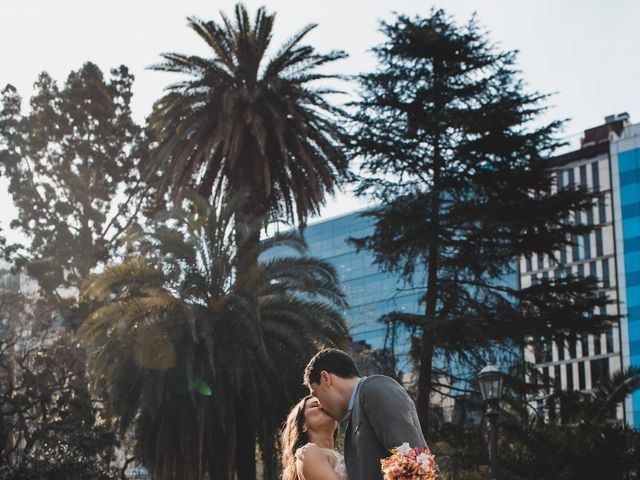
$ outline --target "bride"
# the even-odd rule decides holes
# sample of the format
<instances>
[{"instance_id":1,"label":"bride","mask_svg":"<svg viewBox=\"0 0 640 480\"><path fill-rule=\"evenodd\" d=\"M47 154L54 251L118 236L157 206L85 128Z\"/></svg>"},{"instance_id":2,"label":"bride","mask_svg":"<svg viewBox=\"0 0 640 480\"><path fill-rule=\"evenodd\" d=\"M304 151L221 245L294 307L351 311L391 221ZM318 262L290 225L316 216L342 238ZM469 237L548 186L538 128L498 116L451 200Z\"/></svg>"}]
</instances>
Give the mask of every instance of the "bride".
<instances>
[{"instance_id":1,"label":"bride","mask_svg":"<svg viewBox=\"0 0 640 480\"><path fill-rule=\"evenodd\" d=\"M284 426L281 439L282 443L282 480L347 480L346 468L343 455L335 449L334 443L338 424L322 408L317 399L308 395L298 403L290 412Z\"/></svg>"}]
</instances>

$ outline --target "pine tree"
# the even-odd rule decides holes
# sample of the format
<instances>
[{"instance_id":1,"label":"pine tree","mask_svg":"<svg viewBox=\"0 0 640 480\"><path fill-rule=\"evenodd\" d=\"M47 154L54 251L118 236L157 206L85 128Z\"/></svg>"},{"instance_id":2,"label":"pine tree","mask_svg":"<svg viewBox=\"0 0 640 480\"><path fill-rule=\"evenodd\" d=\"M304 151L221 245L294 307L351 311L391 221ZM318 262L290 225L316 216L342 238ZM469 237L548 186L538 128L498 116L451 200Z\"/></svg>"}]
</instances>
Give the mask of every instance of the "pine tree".
<instances>
[{"instance_id":1,"label":"pine tree","mask_svg":"<svg viewBox=\"0 0 640 480\"><path fill-rule=\"evenodd\" d=\"M464 26L457 25L440 9L425 18L400 16L381 27L387 39L374 49L379 68L360 76L361 98L355 103L353 154L363 158L358 194L372 195L380 201L380 207L366 213L376 219L373 234L353 241L359 248L373 251L377 263L387 270L399 272L416 288L424 289L422 315L391 314L385 320L405 325L415 333L413 347L418 373L417 405L423 428L427 433L430 394L437 386L436 376L444 374L455 380L461 372L473 372L495 353L496 345L521 348L529 338L562 339L577 331L599 331L612 317L591 315L595 307L606 300L598 299L594 282L570 277L547 281L521 290L503 279L515 275L514 264L519 258L534 253L552 256L574 235L589 232L589 227L565 221L572 213L590 207L593 196L584 190L556 189L550 157L559 145L557 135L563 125L559 120L544 125L541 119L547 95L527 92L515 66L516 52L502 52L493 47L474 19Z\"/></svg>"},{"instance_id":2,"label":"pine tree","mask_svg":"<svg viewBox=\"0 0 640 480\"><path fill-rule=\"evenodd\" d=\"M22 112L20 95L10 84L3 89L0 105L0 173L7 177L11 196L18 214L10 227L26 236L28 243L20 254L30 276L37 280L44 293L56 299L64 295L65 288L77 288L94 267L106 261L119 246L124 233L145 206L139 166L146 156L146 142L141 128L132 120L130 106L133 77L124 65L112 71L108 79L96 65L88 63L77 71L71 72L62 88L45 72L38 77L28 113Z\"/></svg>"}]
</instances>

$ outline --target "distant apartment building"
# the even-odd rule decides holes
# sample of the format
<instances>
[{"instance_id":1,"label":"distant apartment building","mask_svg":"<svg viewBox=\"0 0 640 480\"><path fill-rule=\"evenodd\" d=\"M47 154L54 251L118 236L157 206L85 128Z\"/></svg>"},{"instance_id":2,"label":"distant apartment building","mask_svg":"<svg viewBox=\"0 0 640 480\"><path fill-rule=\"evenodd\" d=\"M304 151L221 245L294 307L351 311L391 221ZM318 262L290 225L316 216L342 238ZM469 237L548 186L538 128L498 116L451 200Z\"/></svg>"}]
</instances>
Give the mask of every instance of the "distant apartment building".
<instances>
[{"instance_id":1,"label":"distant apartment building","mask_svg":"<svg viewBox=\"0 0 640 480\"><path fill-rule=\"evenodd\" d=\"M557 188L571 188L579 185L597 193L597 201L587 212L576 212L571 221L592 225L594 229L591 233L571 239L571 245L556 253L556 263L543 256L524 257L520 263L520 283L523 288L547 278L556 278L570 273L583 277L592 276L599 280L600 294L612 300L612 304L606 307L606 313L621 315L620 323L611 326L601 335L585 335L563 345L542 340L525 352L528 361L534 362L544 378L550 378L549 393L555 388L588 393L612 373L630 365L640 366L640 125L631 125L627 113L607 117L604 124L584 131L579 147L558 157L556 166ZM640 394L635 394L615 415L625 421L640 428ZM539 408L543 408L544 398L538 398Z\"/></svg>"}]
</instances>

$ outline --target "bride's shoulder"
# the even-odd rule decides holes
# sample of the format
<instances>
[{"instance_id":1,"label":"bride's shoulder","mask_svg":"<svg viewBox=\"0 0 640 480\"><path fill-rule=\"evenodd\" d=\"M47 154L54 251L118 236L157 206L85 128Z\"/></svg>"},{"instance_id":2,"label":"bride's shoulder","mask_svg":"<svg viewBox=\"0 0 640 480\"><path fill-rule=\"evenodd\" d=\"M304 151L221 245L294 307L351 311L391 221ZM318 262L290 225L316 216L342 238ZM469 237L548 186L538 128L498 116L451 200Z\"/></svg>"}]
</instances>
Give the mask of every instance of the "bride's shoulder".
<instances>
[{"instance_id":1,"label":"bride's shoulder","mask_svg":"<svg viewBox=\"0 0 640 480\"><path fill-rule=\"evenodd\" d=\"M310 442L297 449L295 455L297 460L302 461L308 460L314 458L314 459L320 457L324 455L323 449L316 444Z\"/></svg>"},{"instance_id":2,"label":"bride's shoulder","mask_svg":"<svg viewBox=\"0 0 640 480\"><path fill-rule=\"evenodd\" d=\"M335 478L328 473L341 471L340 460L337 456L338 452L331 449L323 448L313 443L309 443L299 448L296 452L296 460L297 470L299 478L308 480L312 479L329 478Z\"/></svg>"},{"instance_id":3,"label":"bride's shoulder","mask_svg":"<svg viewBox=\"0 0 640 480\"><path fill-rule=\"evenodd\" d=\"M332 450L320 447L316 444L312 443L308 443L298 449L295 455L298 462L308 464L320 462L327 462L333 466L336 460L335 452Z\"/></svg>"}]
</instances>

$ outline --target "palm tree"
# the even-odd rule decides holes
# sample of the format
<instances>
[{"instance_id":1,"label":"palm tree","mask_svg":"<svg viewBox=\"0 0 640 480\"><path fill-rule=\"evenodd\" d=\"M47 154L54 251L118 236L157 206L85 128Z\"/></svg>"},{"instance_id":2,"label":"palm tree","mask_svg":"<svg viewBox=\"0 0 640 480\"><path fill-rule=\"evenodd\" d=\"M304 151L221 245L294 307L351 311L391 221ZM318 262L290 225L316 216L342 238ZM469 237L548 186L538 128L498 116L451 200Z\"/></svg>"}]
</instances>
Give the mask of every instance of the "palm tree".
<instances>
[{"instance_id":1,"label":"palm tree","mask_svg":"<svg viewBox=\"0 0 640 480\"><path fill-rule=\"evenodd\" d=\"M138 457L158 479L230 479L236 471L238 478L254 476L256 439L268 467L272 468L278 428L290 405L302 394L300 378L306 362L320 344L344 345L347 330L340 311L346 306L333 269L328 263L299 254L287 256L276 255L273 249L291 248L303 254L306 245L297 233L276 236L259 244L259 271L250 278L236 276L237 257L231 219L243 201L227 202L218 214L203 198L192 197L190 211L174 210L147 234L130 237L131 254L123 261L90 278L83 294L98 304L80 332L92 355L91 370L106 392L110 410L119 420L122 431L135 424Z\"/></svg>"},{"instance_id":2,"label":"palm tree","mask_svg":"<svg viewBox=\"0 0 640 480\"><path fill-rule=\"evenodd\" d=\"M346 138L338 120L343 118L343 111L327 102L327 96L338 92L321 84L336 76L319 72L327 64L347 56L338 50L322 55L301 42L316 25L308 25L290 39L271 57L267 58L275 16L260 8L252 22L245 7L238 3L233 21L221 12L221 23L189 17L188 24L213 51L210 58L176 53L163 53L164 62L150 68L177 73L186 78L168 87L168 92L155 105L149 124L156 133L159 144L152 167L154 172L170 183L174 198L180 198L185 188L198 187L200 193L215 200L247 191L250 199L236 215L236 221L242 225L262 224L276 218L304 224L308 215L318 213L327 193L333 193L339 181L347 176L348 162L342 147ZM257 243L260 230L248 229L254 233L253 244Z\"/></svg>"},{"instance_id":3,"label":"palm tree","mask_svg":"<svg viewBox=\"0 0 640 480\"><path fill-rule=\"evenodd\" d=\"M515 415L508 415L502 426L505 439L502 443L505 467L509 472L509 478L522 479L556 479L637 478L637 473L640 468L640 434L631 427L613 420L616 407L640 388L640 368L630 367L624 370L616 372L598 386L589 395L580 392L559 390L548 397L547 413L557 412L548 416L532 414L524 405L513 405Z\"/></svg>"}]
</instances>

